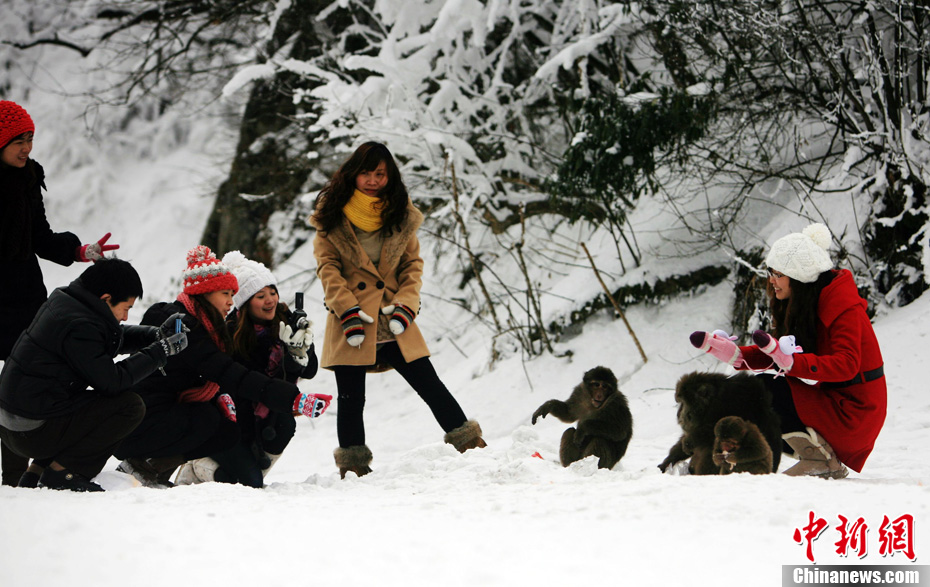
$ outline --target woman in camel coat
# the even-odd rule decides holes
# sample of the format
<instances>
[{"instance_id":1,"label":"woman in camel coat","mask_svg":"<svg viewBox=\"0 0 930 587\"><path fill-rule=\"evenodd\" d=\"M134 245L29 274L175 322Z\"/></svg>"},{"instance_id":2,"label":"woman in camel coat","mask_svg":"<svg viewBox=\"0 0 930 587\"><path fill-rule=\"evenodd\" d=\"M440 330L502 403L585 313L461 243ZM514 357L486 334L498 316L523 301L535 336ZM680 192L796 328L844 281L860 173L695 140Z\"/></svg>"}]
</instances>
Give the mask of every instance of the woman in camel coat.
<instances>
[{"instance_id":1,"label":"woman in camel coat","mask_svg":"<svg viewBox=\"0 0 930 587\"><path fill-rule=\"evenodd\" d=\"M311 223L317 231L314 241L314 252L329 314L323 343L321 367L335 371L338 391L337 429L339 444L334 456L342 478L349 470L360 476L369 473L372 454L366 444L363 418L366 373L394 369L408 382L427 404L445 432L444 440L461 451L485 446L478 423L466 418L464 412L437 375L429 359L429 350L415 320L420 307L420 291L424 266L416 233L424 217L412 204L390 150L380 143L369 142L360 146L320 192Z\"/></svg>"}]
</instances>

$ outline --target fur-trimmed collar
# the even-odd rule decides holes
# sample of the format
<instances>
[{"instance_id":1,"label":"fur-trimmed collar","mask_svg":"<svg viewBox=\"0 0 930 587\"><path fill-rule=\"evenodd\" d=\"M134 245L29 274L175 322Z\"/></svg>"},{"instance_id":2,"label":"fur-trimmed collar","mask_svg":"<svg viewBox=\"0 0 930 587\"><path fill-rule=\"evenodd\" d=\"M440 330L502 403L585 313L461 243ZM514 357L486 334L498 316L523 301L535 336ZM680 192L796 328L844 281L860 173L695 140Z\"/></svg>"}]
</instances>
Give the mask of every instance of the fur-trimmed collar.
<instances>
[{"instance_id":1,"label":"fur-trimmed collar","mask_svg":"<svg viewBox=\"0 0 930 587\"><path fill-rule=\"evenodd\" d=\"M407 218L398 231L394 232L384 240L380 261L376 269L362 248L351 224L344 215L340 225L328 232L320 231L321 235L329 241L338 251L347 264L372 271L377 275L385 275L384 271L391 271L397 267L409 241L413 237L423 221L423 214L408 200L407 213ZM311 225L320 230L319 226L311 219Z\"/></svg>"}]
</instances>

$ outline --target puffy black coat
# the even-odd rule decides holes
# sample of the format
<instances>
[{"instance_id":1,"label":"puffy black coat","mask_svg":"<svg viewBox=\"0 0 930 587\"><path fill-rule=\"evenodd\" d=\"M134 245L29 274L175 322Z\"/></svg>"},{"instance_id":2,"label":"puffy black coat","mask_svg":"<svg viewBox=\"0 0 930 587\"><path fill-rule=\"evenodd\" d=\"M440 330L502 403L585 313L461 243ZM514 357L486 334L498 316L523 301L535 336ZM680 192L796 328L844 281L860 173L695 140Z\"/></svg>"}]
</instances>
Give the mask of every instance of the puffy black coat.
<instances>
[{"instance_id":1,"label":"puffy black coat","mask_svg":"<svg viewBox=\"0 0 930 587\"><path fill-rule=\"evenodd\" d=\"M44 169L31 159L25 168L16 168L0 164L0 275L4 276L0 284L0 361L7 357L20 333L28 326L48 295L39 264L38 257L66 266L74 262L76 249L82 244L77 236L69 232L52 232L46 217L41 191L44 187Z\"/></svg>"},{"instance_id":2,"label":"puffy black coat","mask_svg":"<svg viewBox=\"0 0 930 587\"><path fill-rule=\"evenodd\" d=\"M86 289L79 278L66 287L56 289L40 308L33 322L18 340L0 375L0 407L13 414L32 419L44 419L58 417L72 412L94 399L95 394L113 396L129 389L166 363L167 357L160 343L156 342L156 328L121 325L104 301ZM114 363L114 358L121 353L135 353L123 360Z\"/></svg>"},{"instance_id":3,"label":"puffy black coat","mask_svg":"<svg viewBox=\"0 0 930 587\"><path fill-rule=\"evenodd\" d=\"M169 393L176 397L187 389L203 386L208 380L220 385L220 392L230 394L237 403L241 400L263 403L271 409L277 411L290 411L299 391L294 383L270 378L258 371L254 371L237 362L214 343L205 327L178 302L159 302L150 307L143 316L142 324L159 325L176 312L185 313L184 323L190 330L188 337L189 344L186 350L168 359L164 375L157 371L132 389L140 395L147 404L164 401L165 395Z\"/></svg>"}]
</instances>

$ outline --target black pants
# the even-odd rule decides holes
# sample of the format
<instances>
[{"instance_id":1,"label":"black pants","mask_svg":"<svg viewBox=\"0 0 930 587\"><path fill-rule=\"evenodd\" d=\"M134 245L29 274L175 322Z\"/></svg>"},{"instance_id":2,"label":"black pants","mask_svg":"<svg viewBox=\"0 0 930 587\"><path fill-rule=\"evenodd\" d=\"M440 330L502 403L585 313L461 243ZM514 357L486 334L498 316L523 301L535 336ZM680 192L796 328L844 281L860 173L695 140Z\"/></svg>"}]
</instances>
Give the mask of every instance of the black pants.
<instances>
[{"instance_id":1,"label":"black pants","mask_svg":"<svg viewBox=\"0 0 930 587\"><path fill-rule=\"evenodd\" d=\"M27 468L29 464L29 459L18 454L8 447L5 442L0 442L0 467L2 467L2 485L11 486L17 486L20 478Z\"/></svg>"},{"instance_id":2,"label":"black pants","mask_svg":"<svg viewBox=\"0 0 930 587\"><path fill-rule=\"evenodd\" d=\"M427 404L439 424L446 433L465 424L466 417L460 406L439 378L427 356L408 363L404 359L396 342L389 342L379 346L377 353L376 362L389 364L403 377ZM365 402L365 390L366 366L337 366L333 368L336 378L338 394L337 433L340 447L356 446L365 444L363 413Z\"/></svg>"},{"instance_id":3,"label":"black pants","mask_svg":"<svg viewBox=\"0 0 930 587\"><path fill-rule=\"evenodd\" d=\"M223 416L213 402L198 402L180 403L176 401L176 394L169 392L162 396L146 394L146 416L137 428L125 439L116 452L118 459L181 456L188 460L204 457L231 447L239 441L239 429L237 424Z\"/></svg>"},{"instance_id":4,"label":"black pants","mask_svg":"<svg viewBox=\"0 0 930 587\"><path fill-rule=\"evenodd\" d=\"M121 442L141 421L145 413L144 403L137 394L125 392L113 397L97 396L93 401L68 415L49 419L37 429L24 432L13 432L0 427L0 436L11 449L22 456L49 463L55 461L64 467L89 479L100 473L109 458L117 449Z\"/></svg>"},{"instance_id":5,"label":"black pants","mask_svg":"<svg viewBox=\"0 0 930 587\"><path fill-rule=\"evenodd\" d=\"M244 413L245 409L239 415L241 438L236 445L224 451L210 455L220 466L213 479L220 482L235 483L260 488L264 485L262 470L270 464L265 453L280 456L296 432L296 418L290 413L271 412L265 419L258 419L251 413ZM253 411L254 406L249 403L244 406Z\"/></svg>"},{"instance_id":6,"label":"black pants","mask_svg":"<svg viewBox=\"0 0 930 587\"><path fill-rule=\"evenodd\" d=\"M771 394L773 410L779 415L782 434L793 432L806 431L806 425L801 421L794 404L789 384L785 376L776 377L774 374L767 373L759 375ZM794 452L786 442L782 441L782 451L789 454Z\"/></svg>"}]
</instances>

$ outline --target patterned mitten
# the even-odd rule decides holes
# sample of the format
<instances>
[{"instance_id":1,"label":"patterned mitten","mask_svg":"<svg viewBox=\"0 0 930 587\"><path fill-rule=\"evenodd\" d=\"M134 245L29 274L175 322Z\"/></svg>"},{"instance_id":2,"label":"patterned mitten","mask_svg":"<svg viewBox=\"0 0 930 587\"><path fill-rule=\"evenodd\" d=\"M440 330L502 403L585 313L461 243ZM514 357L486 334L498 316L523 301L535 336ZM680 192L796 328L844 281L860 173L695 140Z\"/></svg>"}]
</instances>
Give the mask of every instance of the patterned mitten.
<instances>
[{"instance_id":1,"label":"patterned mitten","mask_svg":"<svg viewBox=\"0 0 930 587\"><path fill-rule=\"evenodd\" d=\"M226 393L222 393L216 396L216 403L224 417L225 417L233 422L237 421L235 404L231 396Z\"/></svg>"},{"instance_id":2,"label":"patterned mitten","mask_svg":"<svg viewBox=\"0 0 930 587\"><path fill-rule=\"evenodd\" d=\"M296 414L303 415L309 418L315 418L323 414L330 404L332 396L324 394L309 394L299 393L295 400L292 411Z\"/></svg>"},{"instance_id":3,"label":"patterned mitten","mask_svg":"<svg viewBox=\"0 0 930 587\"><path fill-rule=\"evenodd\" d=\"M780 371L785 372L789 371L792 367L794 362L793 355L794 353L803 351L803 349L795 344L795 337L791 335L782 336L778 341L762 330L756 330L752 336L754 343L758 346L761 351L770 356Z\"/></svg>"},{"instance_id":4,"label":"patterned mitten","mask_svg":"<svg viewBox=\"0 0 930 587\"><path fill-rule=\"evenodd\" d=\"M737 369L746 363L738 346L733 342L737 337L731 337L725 332L721 330L716 330L712 333L708 333L704 331L696 331L691 334L689 338L693 346L710 354L719 360L728 364Z\"/></svg>"},{"instance_id":5,"label":"patterned mitten","mask_svg":"<svg viewBox=\"0 0 930 587\"><path fill-rule=\"evenodd\" d=\"M354 306L345 312L340 318L343 330L349 345L355 347L360 347L365 338L364 329L364 323L373 323L374 320L363 311L358 306Z\"/></svg>"},{"instance_id":6,"label":"patterned mitten","mask_svg":"<svg viewBox=\"0 0 930 587\"><path fill-rule=\"evenodd\" d=\"M384 315L392 315L388 325L393 334L399 335L407 329L415 317L415 313L408 307L402 304L393 304L384 307L381 311Z\"/></svg>"},{"instance_id":7,"label":"patterned mitten","mask_svg":"<svg viewBox=\"0 0 930 587\"><path fill-rule=\"evenodd\" d=\"M279 325L279 337L286 346L289 353L297 363L306 368L309 360L307 350L313 341L313 335L311 330L309 321L303 320L306 327L293 332L290 325L283 321Z\"/></svg>"}]
</instances>

